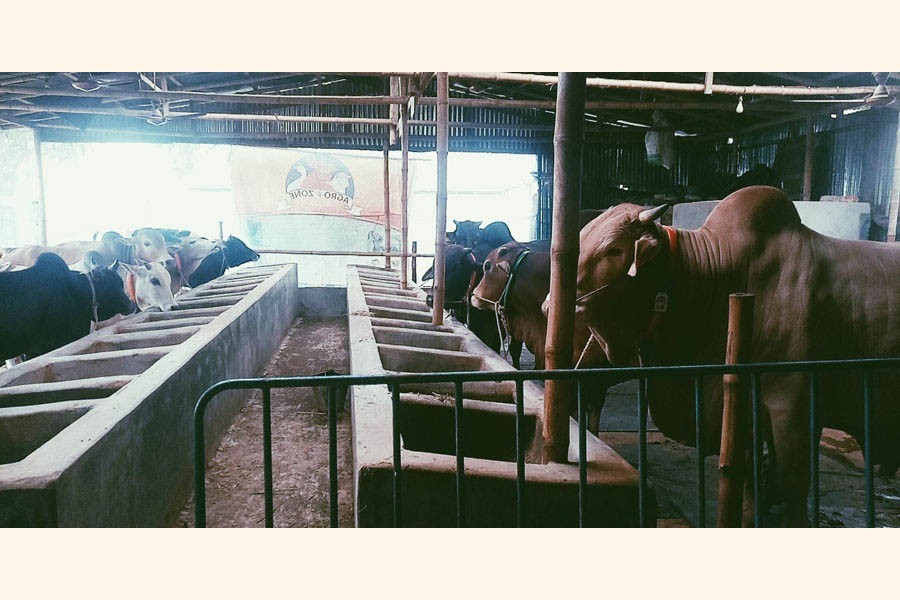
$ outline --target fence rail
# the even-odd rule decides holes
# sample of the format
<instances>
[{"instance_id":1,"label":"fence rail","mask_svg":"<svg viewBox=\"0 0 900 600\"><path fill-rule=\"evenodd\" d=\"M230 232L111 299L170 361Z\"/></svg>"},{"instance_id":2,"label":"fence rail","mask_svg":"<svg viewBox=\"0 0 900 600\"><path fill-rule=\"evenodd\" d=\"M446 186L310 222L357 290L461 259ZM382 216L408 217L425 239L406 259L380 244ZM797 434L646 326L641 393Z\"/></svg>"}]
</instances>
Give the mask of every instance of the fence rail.
<instances>
[{"instance_id":1,"label":"fence rail","mask_svg":"<svg viewBox=\"0 0 900 600\"><path fill-rule=\"evenodd\" d=\"M577 398L579 461L578 511L580 527L585 523L587 476L586 443L586 403L582 402L582 384L586 379L616 382L638 379L639 455L639 524L646 527L647 469L647 416L646 381L655 377L680 376L693 377L696 422L698 526L705 527L705 468L701 429L703 378L728 374L749 375L751 379L753 464L754 526L761 526L760 504L762 459L761 396L760 375L776 373L810 373L810 458L812 527L819 526L818 440L820 408L817 402L819 378L822 371L863 371L863 389L866 526L875 527L874 471L871 454L872 420L872 371L900 368L900 358L868 359L713 365L668 366L565 370L451 372L420 374L302 376L234 379L217 382L202 394L194 409L194 453L195 527L206 527L206 511L204 414L207 407L220 393L230 390L262 390L263 400L265 522L267 527L274 526L272 479L272 455L270 393L272 389L326 387L328 400L330 503L330 525L338 527L336 401L337 388L367 385L387 385L391 391L393 451L393 513L394 527L402 524L401 488L402 484L401 443L399 421L401 385L415 383L455 383L455 411L457 524L464 527L465 487L465 459L461 451L461 432L464 426L462 404L465 382L514 381L516 388L516 521L518 526L524 525L526 507L524 501L525 477L524 449L521 444L524 416L523 382L531 380L577 380Z\"/></svg>"}]
</instances>

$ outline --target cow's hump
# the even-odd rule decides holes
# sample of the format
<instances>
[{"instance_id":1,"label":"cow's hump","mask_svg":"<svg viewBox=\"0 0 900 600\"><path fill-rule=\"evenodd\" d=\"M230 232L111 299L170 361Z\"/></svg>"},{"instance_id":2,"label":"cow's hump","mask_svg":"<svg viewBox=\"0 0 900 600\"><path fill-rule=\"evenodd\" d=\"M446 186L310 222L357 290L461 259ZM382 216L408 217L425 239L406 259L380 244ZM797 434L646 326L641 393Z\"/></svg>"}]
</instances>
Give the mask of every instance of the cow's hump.
<instances>
[{"instance_id":1,"label":"cow's hump","mask_svg":"<svg viewBox=\"0 0 900 600\"><path fill-rule=\"evenodd\" d=\"M737 191L729 195L711 212L704 225L707 229L721 231L737 228L750 232L765 234L773 234L788 229L798 229L801 224L800 217L794 205L783 191L777 188L766 186L751 186Z\"/></svg>"}]
</instances>

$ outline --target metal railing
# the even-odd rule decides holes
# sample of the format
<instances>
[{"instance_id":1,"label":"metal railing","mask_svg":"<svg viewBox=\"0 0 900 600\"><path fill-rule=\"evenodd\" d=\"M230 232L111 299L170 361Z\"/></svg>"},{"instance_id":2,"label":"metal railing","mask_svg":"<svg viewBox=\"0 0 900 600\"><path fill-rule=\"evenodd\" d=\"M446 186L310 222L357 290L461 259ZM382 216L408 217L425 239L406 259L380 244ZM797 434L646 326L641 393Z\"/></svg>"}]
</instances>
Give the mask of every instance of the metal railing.
<instances>
[{"instance_id":1,"label":"metal railing","mask_svg":"<svg viewBox=\"0 0 900 600\"><path fill-rule=\"evenodd\" d=\"M402 524L401 492L402 488L401 438L399 421L401 385L416 383L455 383L455 433L457 526L465 526L465 459L462 448L464 382L514 381L515 385L516 518L517 527L525 524L525 450L521 443L525 418L523 386L527 380L577 380L577 394L579 462L578 515L579 527L586 523L587 460L586 403L582 401L582 384L587 380L604 380L612 384L638 379L638 481L639 525L647 526L648 469L647 452L647 414L646 381L655 377L685 376L693 378L694 387L697 487L697 525L706 526L705 467L702 428L703 401L702 384L704 378L733 374L750 376L751 393L754 520L756 528L762 525L761 503L762 479L761 375L776 373L809 373L809 402L811 526L819 525L819 426L818 383L822 370L863 371L863 397L866 527L875 527L874 472L871 453L873 421L872 372L881 369L900 369L900 358L869 359L714 365L488 372L457 372L360 376L346 375L231 379L214 384L201 395L194 409L194 451L195 527L206 527L206 507L204 413L211 401L226 390L262 390L265 511L265 527L274 527L272 470L271 389L327 387L329 444L330 522L332 527L338 527L337 434L336 396L338 388L365 385L387 385L391 392L393 457L393 523L396 528Z\"/></svg>"}]
</instances>

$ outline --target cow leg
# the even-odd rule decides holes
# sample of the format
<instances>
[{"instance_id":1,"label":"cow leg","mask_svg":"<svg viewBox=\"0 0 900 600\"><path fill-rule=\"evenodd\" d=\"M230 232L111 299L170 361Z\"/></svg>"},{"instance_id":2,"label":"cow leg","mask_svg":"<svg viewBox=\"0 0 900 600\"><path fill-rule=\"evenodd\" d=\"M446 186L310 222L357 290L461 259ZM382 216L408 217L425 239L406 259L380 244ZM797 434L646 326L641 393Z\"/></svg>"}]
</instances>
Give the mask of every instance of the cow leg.
<instances>
[{"instance_id":1,"label":"cow leg","mask_svg":"<svg viewBox=\"0 0 900 600\"><path fill-rule=\"evenodd\" d=\"M766 397L766 405L770 408L772 433L777 461L775 476L776 485L779 493L784 502L782 525L790 527L807 527L807 497L809 486L808 425L806 414L805 406L798 407L798 393L792 397L785 390Z\"/></svg>"},{"instance_id":2,"label":"cow leg","mask_svg":"<svg viewBox=\"0 0 900 600\"><path fill-rule=\"evenodd\" d=\"M513 365L515 369L520 369L520 361L522 353L523 341L511 338L509 344L509 352Z\"/></svg>"}]
</instances>

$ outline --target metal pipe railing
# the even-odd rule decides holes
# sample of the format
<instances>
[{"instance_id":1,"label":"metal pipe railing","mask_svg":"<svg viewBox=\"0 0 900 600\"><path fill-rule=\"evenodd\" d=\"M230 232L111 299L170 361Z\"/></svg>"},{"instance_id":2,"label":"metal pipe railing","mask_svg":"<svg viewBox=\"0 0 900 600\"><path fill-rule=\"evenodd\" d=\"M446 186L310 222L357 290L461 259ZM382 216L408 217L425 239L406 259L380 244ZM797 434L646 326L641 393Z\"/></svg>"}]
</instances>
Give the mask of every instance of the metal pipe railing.
<instances>
[{"instance_id":1,"label":"metal pipe railing","mask_svg":"<svg viewBox=\"0 0 900 600\"><path fill-rule=\"evenodd\" d=\"M863 371L865 486L866 526L875 527L874 466L872 460L873 411L872 374L875 369L900 369L900 358L865 359L719 365L704 365L489 372L452 372L419 374L302 376L236 379L217 382L202 394L194 409L194 454L195 526L206 527L205 449L204 416L206 408L220 393L230 390L262 390L263 413L266 527L274 526L271 443L271 390L281 388L326 387L328 395L330 524L338 527L337 435L336 391L339 386L370 385L387 385L391 391L393 454L393 522L395 527L402 526L402 473L400 419L400 386L409 383L454 383L456 394L454 428L457 469L456 478L457 524L465 527L465 477L463 391L463 382L514 381L516 389L515 435L517 473L516 482L516 524L521 527L526 523L526 477L523 445L524 425L524 380L573 379L578 382L579 452L578 523L583 527L587 522L586 408L581 385L586 379L603 378L613 381L638 379L639 469L639 524L646 527L650 507L645 505L648 496L647 423L646 381L654 377L678 375L692 377L694 383L698 481L697 486L698 526L706 525L705 472L702 427L703 418L702 378L727 374L750 374L752 385L754 502L754 526L762 526L762 406L761 374L770 373L810 373L810 465L811 525L818 526L820 517L818 465L819 417L818 392L819 374L824 370Z\"/></svg>"}]
</instances>

